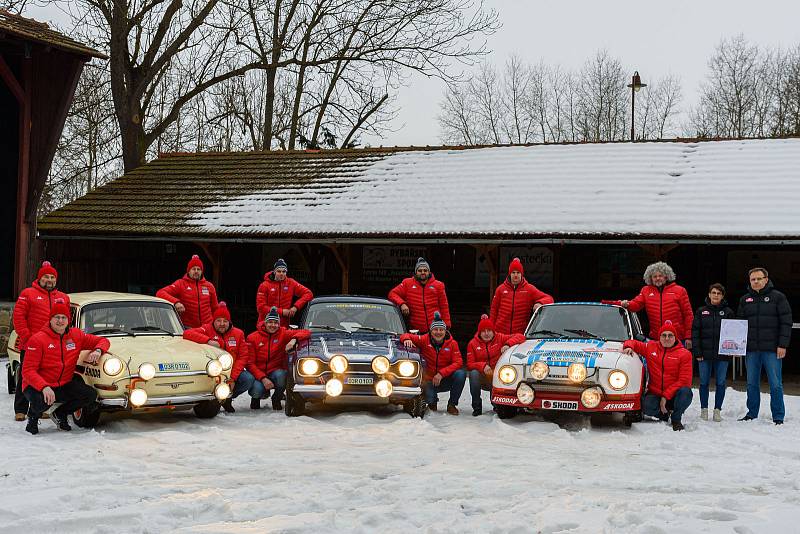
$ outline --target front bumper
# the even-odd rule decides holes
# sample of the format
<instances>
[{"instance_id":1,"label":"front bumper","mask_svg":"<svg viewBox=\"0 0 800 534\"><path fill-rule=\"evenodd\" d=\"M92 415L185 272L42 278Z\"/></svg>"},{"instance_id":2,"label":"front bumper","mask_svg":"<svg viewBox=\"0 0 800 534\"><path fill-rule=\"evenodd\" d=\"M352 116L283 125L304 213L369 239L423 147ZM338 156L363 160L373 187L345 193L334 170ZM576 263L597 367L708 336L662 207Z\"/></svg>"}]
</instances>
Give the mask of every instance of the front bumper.
<instances>
[{"instance_id":1,"label":"front bumper","mask_svg":"<svg viewBox=\"0 0 800 534\"><path fill-rule=\"evenodd\" d=\"M493 388L491 396L492 405L514 407L529 410L562 411L569 411L583 413L612 413L617 412L621 413L641 410L641 394L612 394L604 393L600 404L592 409L582 405L580 392L547 391L535 388L535 384L528 384L534 389L535 395L534 401L530 404L523 404L517 397L515 389Z\"/></svg>"},{"instance_id":2,"label":"front bumper","mask_svg":"<svg viewBox=\"0 0 800 534\"><path fill-rule=\"evenodd\" d=\"M130 405L128 397L98 398L97 402L102 406L126 408L139 409L149 407L161 407L188 406L194 405L202 402L216 399L212 392L200 394L164 397L149 397L143 406L136 407Z\"/></svg>"},{"instance_id":3,"label":"front bumper","mask_svg":"<svg viewBox=\"0 0 800 534\"><path fill-rule=\"evenodd\" d=\"M341 395L333 397L326 394L324 385L318 384L297 384L292 387L294 393L301 395L305 400L322 400L327 404L368 404L373 405L401 403L420 395L422 391L421 387L394 386L392 393L388 398L379 397L371 386L354 386L346 385Z\"/></svg>"}]
</instances>

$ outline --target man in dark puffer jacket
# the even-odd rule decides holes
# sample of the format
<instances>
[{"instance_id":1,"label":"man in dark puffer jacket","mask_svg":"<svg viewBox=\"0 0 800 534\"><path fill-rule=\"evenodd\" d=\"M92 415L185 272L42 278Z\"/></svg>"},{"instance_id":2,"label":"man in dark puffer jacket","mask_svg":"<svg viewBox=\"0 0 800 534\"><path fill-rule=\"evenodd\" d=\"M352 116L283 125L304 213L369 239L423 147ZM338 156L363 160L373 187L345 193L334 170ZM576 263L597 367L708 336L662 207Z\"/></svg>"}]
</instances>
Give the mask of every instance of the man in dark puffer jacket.
<instances>
[{"instance_id":1,"label":"man in dark puffer jacket","mask_svg":"<svg viewBox=\"0 0 800 534\"><path fill-rule=\"evenodd\" d=\"M716 379L715 401L713 420L717 422L721 422L721 409L724 398L726 385L725 379L730 359L727 355L719 355L719 340L722 319L735 319L734 311L728 307L725 298L725 287L718 283L710 285L706 304L695 311L692 328L692 345L694 355L698 362L700 382L701 419L708 420L708 408L709 386L712 370Z\"/></svg>"},{"instance_id":2,"label":"man in dark puffer jacket","mask_svg":"<svg viewBox=\"0 0 800 534\"><path fill-rule=\"evenodd\" d=\"M760 405L760 378L762 365L765 369L770 387L770 404L773 422L782 425L785 413L782 382L782 361L785 356L790 341L792 324L792 312L786 296L779 291L775 290L766 269L758 267L749 271L750 287L748 293L741 297L737 314L739 318L747 320L749 324L748 333L746 361L747 375L747 414L739 420L747 421L757 418Z\"/></svg>"}]
</instances>

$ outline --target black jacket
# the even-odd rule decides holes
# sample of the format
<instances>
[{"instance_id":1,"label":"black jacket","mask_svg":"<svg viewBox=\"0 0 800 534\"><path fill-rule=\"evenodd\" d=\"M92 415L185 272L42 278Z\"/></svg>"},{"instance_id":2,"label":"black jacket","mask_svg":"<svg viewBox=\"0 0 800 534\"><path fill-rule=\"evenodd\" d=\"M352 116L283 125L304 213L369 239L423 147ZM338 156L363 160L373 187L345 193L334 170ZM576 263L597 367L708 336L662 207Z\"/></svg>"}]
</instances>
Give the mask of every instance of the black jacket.
<instances>
[{"instance_id":1,"label":"black jacket","mask_svg":"<svg viewBox=\"0 0 800 534\"><path fill-rule=\"evenodd\" d=\"M741 297L737 314L739 318L749 320L747 351L764 351L775 352L778 347L788 348L790 342L792 325L792 312L786 296L779 291L774 289L770 280L762 291L756 292L750 288L746 294Z\"/></svg>"},{"instance_id":2,"label":"black jacket","mask_svg":"<svg viewBox=\"0 0 800 534\"><path fill-rule=\"evenodd\" d=\"M695 357L711 361L725 359L729 356L720 356L718 352L721 323L722 319L736 319L735 315L732 309L727 306L727 301L723 300L718 306L711 305L709 299L706 297L706 305L699 308L695 311L692 327L692 352Z\"/></svg>"}]
</instances>

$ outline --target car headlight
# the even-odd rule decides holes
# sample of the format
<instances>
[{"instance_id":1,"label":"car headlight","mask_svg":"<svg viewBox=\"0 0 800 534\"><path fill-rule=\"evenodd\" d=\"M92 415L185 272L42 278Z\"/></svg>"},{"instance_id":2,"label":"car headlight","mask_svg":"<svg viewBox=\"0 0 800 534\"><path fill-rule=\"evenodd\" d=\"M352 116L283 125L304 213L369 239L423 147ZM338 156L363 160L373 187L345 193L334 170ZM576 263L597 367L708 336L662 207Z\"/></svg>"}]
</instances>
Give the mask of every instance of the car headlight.
<instances>
[{"instance_id":1,"label":"car headlight","mask_svg":"<svg viewBox=\"0 0 800 534\"><path fill-rule=\"evenodd\" d=\"M378 356L372 360L372 370L377 374L382 374L387 373L390 367L390 363L388 359L384 356Z\"/></svg>"},{"instance_id":2,"label":"car headlight","mask_svg":"<svg viewBox=\"0 0 800 534\"><path fill-rule=\"evenodd\" d=\"M498 372L498 377L501 382L505 384L510 384L514 382L517 378L517 372L515 368L507 365L500 368Z\"/></svg>"},{"instance_id":3,"label":"car headlight","mask_svg":"<svg viewBox=\"0 0 800 534\"><path fill-rule=\"evenodd\" d=\"M526 383L522 382L517 389L517 398L524 404L530 404L534 401L535 397L535 393L532 387Z\"/></svg>"},{"instance_id":4,"label":"car headlight","mask_svg":"<svg viewBox=\"0 0 800 534\"><path fill-rule=\"evenodd\" d=\"M116 357L109 357L103 364L103 370L107 375L111 376L115 376L121 373L124 367L122 360Z\"/></svg>"},{"instance_id":5,"label":"car headlight","mask_svg":"<svg viewBox=\"0 0 800 534\"><path fill-rule=\"evenodd\" d=\"M300 364L300 374L307 376L314 376L319 374L320 370L320 362L315 359L303 359Z\"/></svg>"},{"instance_id":6,"label":"car headlight","mask_svg":"<svg viewBox=\"0 0 800 534\"><path fill-rule=\"evenodd\" d=\"M538 361L533 364L531 368L531 375L534 379L539 380L543 380L548 376L549 372L549 366L544 362Z\"/></svg>"},{"instance_id":7,"label":"car headlight","mask_svg":"<svg viewBox=\"0 0 800 534\"><path fill-rule=\"evenodd\" d=\"M389 397L392 393L393 387L390 381L385 379L378 381L375 387L376 394L380 397L385 398Z\"/></svg>"},{"instance_id":8,"label":"car headlight","mask_svg":"<svg viewBox=\"0 0 800 534\"><path fill-rule=\"evenodd\" d=\"M330 368L334 373L339 374L345 373L348 367L348 362L346 358L342 355L336 355L332 357L329 363Z\"/></svg>"},{"instance_id":9,"label":"car headlight","mask_svg":"<svg viewBox=\"0 0 800 534\"><path fill-rule=\"evenodd\" d=\"M327 381L325 385L325 390L327 395L334 397L338 396L342 393L343 389L343 383L338 379L334 378Z\"/></svg>"},{"instance_id":10,"label":"car headlight","mask_svg":"<svg viewBox=\"0 0 800 534\"><path fill-rule=\"evenodd\" d=\"M224 371L231 370L234 361L232 355L226 352L220 355L218 359L222 365Z\"/></svg>"},{"instance_id":11,"label":"car headlight","mask_svg":"<svg viewBox=\"0 0 800 534\"><path fill-rule=\"evenodd\" d=\"M220 401L227 399L231 392L230 386L226 383L222 382L215 387L214 392L215 397Z\"/></svg>"},{"instance_id":12,"label":"car headlight","mask_svg":"<svg viewBox=\"0 0 800 534\"><path fill-rule=\"evenodd\" d=\"M601 401L602 397L602 391L596 387L592 387L584 390L581 395L581 401L583 405L587 408L594 408L598 406Z\"/></svg>"},{"instance_id":13,"label":"car headlight","mask_svg":"<svg viewBox=\"0 0 800 534\"><path fill-rule=\"evenodd\" d=\"M628 383L628 378L627 374L623 371L619 370L614 370L609 373L608 378L609 385L612 389L616 390L620 390L625 389Z\"/></svg>"},{"instance_id":14,"label":"car headlight","mask_svg":"<svg viewBox=\"0 0 800 534\"><path fill-rule=\"evenodd\" d=\"M148 396L145 390L138 388L136 388L131 391L129 398L130 402L134 407L138 407L143 405L147 402Z\"/></svg>"},{"instance_id":15,"label":"car headlight","mask_svg":"<svg viewBox=\"0 0 800 534\"><path fill-rule=\"evenodd\" d=\"M155 377L156 373L156 369L154 365L150 363L142 363L139 367L138 374L140 378L146 381L150 380Z\"/></svg>"},{"instance_id":16,"label":"car headlight","mask_svg":"<svg viewBox=\"0 0 800 534\"><path fill-rule=\"evenodd\" d=\"M587 374L587 370L584 364L580 363L573 363L569 365L567 375L569 380L573 382L578 383L582 382L586 378Z\"/></svg>"},{"instance_id":17,"label":"car headlight","mask_svg":"<svg viewBox=\"0 0 800 534\"><path fill-rule=\"evenodd\" d=\"M223 372L223 367L219 360L214 359L209 361L206 366L206 371L209 377L217 377Z\"/></svg>"},{"instance_id":18,"label":"car headlight","mask_svg":"<svg viewBox=\"0 0 800 534\"><path fill-rule=\"evenodd\" d=\"M416 367L413 361L405 360L400 362L398 369L400 376L405 377L409 377L413 376L416 372Z\"/></svg>"}]
</instances>

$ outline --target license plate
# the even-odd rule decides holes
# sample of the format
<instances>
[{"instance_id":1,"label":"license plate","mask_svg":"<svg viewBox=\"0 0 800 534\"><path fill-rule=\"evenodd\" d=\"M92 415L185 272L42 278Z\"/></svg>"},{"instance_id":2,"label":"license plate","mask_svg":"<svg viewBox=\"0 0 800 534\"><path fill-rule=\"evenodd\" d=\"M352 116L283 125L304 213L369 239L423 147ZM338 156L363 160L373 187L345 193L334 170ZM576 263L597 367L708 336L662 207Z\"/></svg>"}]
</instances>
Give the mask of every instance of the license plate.
<instances>
[{"instance_id":1,"label":"license plate","mask_svg":"<svg viewBox=\"0 0 800 534\"><path fill-rule=\"evenodd\" d=\"M344 380L346 384L355 385L373 385L373 377L348 377Z\"/></svg>"},{"instance_id":2,"label":"license plate","mask_svg":"<svg viewBox=\"0 0 800 534\"><path fill-rule=\"evenodd\" d=\"M190 367L188 362L170 362L166 363L159 363L158 366L160 372L177 371L189 371Z\"/></svg>"},{"instance_id":3,"label":"license plate","mask_svg":"<svg viewBox=\"0 0 800 534\"><path fill-rule=\"evenodd\" d=\"M575 411L578 410L578 401L558 401L542 400L542 409L559 410L571 410Z\"/></svg>"}]
</instances>

